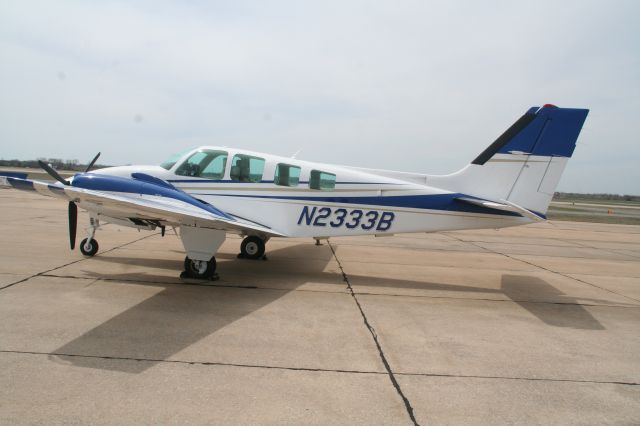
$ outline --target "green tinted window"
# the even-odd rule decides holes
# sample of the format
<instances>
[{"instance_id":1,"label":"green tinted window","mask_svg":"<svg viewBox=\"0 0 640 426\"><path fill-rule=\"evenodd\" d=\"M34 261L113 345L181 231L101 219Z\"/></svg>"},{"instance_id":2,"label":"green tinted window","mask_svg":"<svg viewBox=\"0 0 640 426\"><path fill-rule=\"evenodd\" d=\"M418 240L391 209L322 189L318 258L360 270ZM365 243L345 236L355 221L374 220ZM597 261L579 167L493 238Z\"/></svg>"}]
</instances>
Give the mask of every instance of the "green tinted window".
<instances>
[{"instance_id":1,"label":"green tinted window","mask_svg":"<svg viewBox=\"0 0 640 426\"><path fill-rule=\"evenodd\" d=\"M310 174L309 185L311 189L327 190L331 190L335 189L336 175L334 174L323 172L316 170L312 170Z\"/></svg>"},{"instance_id":2,"label":"green tinted window","mask_svg":"<svg viewBox=\"0 0 640 426\"><path fill-rule=\"evenodd\" d=\"M224 174L228 155L225 151L201 150L193 154L176 169L176 175L198 177L215 180L221 180L224 176Z\"/></svg>"},{"instance_id":3,"label":"green tinted window","mask_svg":"<svg viewBox=\"0 0 640 426\"><path fill-rule=\"evenodd\" d=\"M187 151L182 151L182 152L171 155L169 158L160 164L161 167L167 170L170 170L175 164Z\"/></svg>"},{"instance_id":4,"label":"green tinted window","mask_svg":"<svg viewBox=\"0 0 640 426\"><path fill-rule=\"evenodd\" d=\"M274 178L274 182L276 185L293 187L298 185L301 171L300 167L290 165L281 163L276 166Z\"/></svg>"},{"instance_id":5,"label":"green tinted window","mask_svg":"<svg viewBox=\"0 0 640 426\"><path fill-rule=\"evenodd\" d=\"M241 182L261 182L265 164L265 160L261 158L239 154L234 156L231 167L230 177L233 180Z\"/></svg>"}]
</instances>

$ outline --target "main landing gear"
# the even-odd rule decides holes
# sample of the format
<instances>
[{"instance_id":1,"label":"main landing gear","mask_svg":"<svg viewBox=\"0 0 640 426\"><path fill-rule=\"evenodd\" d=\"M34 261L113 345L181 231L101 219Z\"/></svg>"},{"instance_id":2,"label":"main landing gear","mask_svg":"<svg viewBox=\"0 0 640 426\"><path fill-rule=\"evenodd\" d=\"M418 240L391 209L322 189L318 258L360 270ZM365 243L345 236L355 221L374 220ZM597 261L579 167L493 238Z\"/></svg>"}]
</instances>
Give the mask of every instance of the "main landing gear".
<instances>
[{"instance_id":1,"label":"main landing gear","mask_svg":"<svg viewBox=\"0 0 640 426\"><path fill-rule=\"evenodd\" d=\"M265 240L262 239L256 236L248 236L241 242L241 251L237 258L243 258L255 260L260 259L266 260L265 251Z\"/></svg>"},{"instance_id":2,"label":"main landing gear","mask_svg":"<svg viewBox=\"0 0 640 426\"><path fill-rule=\"evenodd\" d=\"M88 257L92 257L98 252L99 248L98 242L93 238L96 230L99 226L98 220L92 217L90 220L89 234L87 238L83 239L80 245L80 250L83 255Z\"/></svg>"},{"instance_id":3,"label":"main landing gear","mask_svg":"<svg viewBox=\"0 0 640 426\"><path fill-rule=\"evenodd\" d=\"M214 255L225 240L226 236L226 232L222 230L183 225L180 228L180 236L186 252L186 257L184 261L184 272L179 276L182 278L188 278L200 280L216 280L219 278L216 272L216 259Z\"/></svg>"},{"instance_id":4,"label":"main landing gear","mask_svg":"<svg viewBox=\"0 0 640 426\"><path fill-rule=\"evenodd\" d=\"M181 275L181 278L186 278L201 279L206 280L215 278L218 275L215 273L217 265L215 257L211 257L210 261L205 261L195 260L191 259L187 256L184 261L184 271Z\"/></svg>"}]
</instances>

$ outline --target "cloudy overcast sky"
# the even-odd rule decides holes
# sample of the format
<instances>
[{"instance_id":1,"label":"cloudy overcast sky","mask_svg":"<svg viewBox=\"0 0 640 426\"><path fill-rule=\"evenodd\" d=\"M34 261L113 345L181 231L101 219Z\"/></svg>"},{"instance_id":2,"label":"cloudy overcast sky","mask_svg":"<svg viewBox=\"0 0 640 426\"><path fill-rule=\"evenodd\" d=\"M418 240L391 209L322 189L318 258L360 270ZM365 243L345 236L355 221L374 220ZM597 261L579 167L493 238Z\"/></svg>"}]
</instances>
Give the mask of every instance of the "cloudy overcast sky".
<instances>
[{"instance_id":1,"label":"cloudy overcast sky","mask_svg":"<svg viewBox=\"0 0 640 426\"><path fill-rule=\"evenodd\" d=\"M0 158L52 157L87 161L98 151L103 151L102 164L158 163L172 153L203 144L235 146L287 156L301 150L297 158L350 165L433 173L449 173L468 163L531 106L547 103L592 110L558 190L582 192L640 193L640 141L637 118L640 111L640 1L435 2L421 1L303 1L75 2L0 1Z\"/></svg>"}]
</instances>

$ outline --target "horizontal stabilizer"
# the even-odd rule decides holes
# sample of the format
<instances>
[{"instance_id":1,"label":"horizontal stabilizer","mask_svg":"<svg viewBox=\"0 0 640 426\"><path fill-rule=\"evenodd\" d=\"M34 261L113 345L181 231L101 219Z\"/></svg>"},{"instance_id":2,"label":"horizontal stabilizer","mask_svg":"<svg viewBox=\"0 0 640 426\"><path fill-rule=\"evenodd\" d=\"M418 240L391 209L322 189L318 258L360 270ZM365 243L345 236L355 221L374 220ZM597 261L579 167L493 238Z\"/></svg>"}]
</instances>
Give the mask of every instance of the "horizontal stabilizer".
<instances>
[{"instance_id":1,"label":"horizontal stabilizer","mask_svg":"<svg viewBox=\"0 0 640 426\"><path fill-rule=\"evenodd\" d=\"M0 177L11 177L23 179L27 179L28 175L27 173L17 172L0 172ZM9 185L7 181L5 180L0 181L0 182L4 182L5 186Z\"/></svg>"},{"instance_id":2,"label":"horizontal stabilizer","mask_svg":"<svg viewBox=\"0 0 640 426\"><path fill-rule=\"evenodd\" d=\"M456 200L470 204L486 208L517 213L524 217L528 218L535 221L543 221L546 219L544 216L531 211L506 200L502 200L499 202L481 199L464 197L458 197Z\"/></svg>"}]
</instances>

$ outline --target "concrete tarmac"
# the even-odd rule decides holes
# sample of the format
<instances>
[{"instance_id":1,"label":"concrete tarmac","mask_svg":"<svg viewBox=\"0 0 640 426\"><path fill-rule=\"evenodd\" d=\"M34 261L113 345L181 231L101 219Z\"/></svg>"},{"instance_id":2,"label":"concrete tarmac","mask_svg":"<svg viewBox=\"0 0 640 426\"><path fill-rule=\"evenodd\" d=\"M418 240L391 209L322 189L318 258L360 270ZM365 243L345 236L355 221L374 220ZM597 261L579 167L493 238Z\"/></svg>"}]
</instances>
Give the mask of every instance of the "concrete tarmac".
<instances>
[{"instance_id":1,"label":"concrete tarmac","mask_svg":"<svg viewBox=\"0 0 640 426\"><path fill-rule=\"evenodd\" d=\"M241 239L229 236L218 255L219 282L182 281L178 278L184 257L180 241L170 230L166 236L107 225L97 233L101 251L91 260L68 248L66 205L61 201L11 190L0 190L0 423L88 424L177 423L238 424L388 424L587 423L640 424L640 226L552 222L507 229L404 235L383 238L361 237L336 238L318 247L309 240L272 240L267 244L268 262L236 259ZM79 241L83 238L86 215L80 214Z\"/></svg>"}]
</instances>

